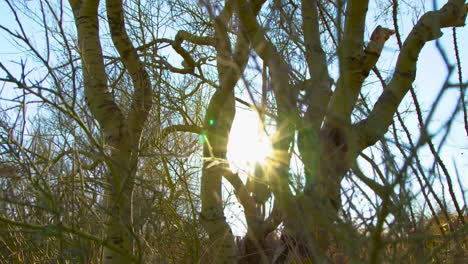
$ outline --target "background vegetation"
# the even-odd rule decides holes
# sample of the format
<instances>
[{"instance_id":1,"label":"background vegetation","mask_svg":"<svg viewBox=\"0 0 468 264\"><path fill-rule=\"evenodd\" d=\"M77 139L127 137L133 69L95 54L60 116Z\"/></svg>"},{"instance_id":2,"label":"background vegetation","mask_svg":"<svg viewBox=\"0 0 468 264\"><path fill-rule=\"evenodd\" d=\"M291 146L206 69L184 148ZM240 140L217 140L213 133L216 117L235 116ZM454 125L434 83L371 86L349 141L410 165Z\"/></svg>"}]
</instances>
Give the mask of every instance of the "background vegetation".
<instances>
[{"instance_id":1,"label":"background vegetation","mask_svg":"<svg viewBox=\"0 0 468 264\"><path fill-rule=\"evenodd\" d=\"M443 263L465 263L468 259L465 191L463 183L466 162L453 162L441 153L451 140L459 142L458 151L465 149L468 131L462 61L467 39L456 35L465 23L468 6L463 0L434 1L364 0L248 0L153 1L137 0L45 0L39 1L5 0L0 3L2 42L7 43L0 56L0 263ZM257 112L263 132L272 140L272 150L265 162L253 161L250 167L231 168L227 159L229 135L234 119L244 111ZM435 43L432 49L443 59L430 74L446 79L441 87L418 87L412 84L425 66L417 63L421 52L425 44ZM240 142L246 153L260 151Z\"/></svg>"}]
</instances>

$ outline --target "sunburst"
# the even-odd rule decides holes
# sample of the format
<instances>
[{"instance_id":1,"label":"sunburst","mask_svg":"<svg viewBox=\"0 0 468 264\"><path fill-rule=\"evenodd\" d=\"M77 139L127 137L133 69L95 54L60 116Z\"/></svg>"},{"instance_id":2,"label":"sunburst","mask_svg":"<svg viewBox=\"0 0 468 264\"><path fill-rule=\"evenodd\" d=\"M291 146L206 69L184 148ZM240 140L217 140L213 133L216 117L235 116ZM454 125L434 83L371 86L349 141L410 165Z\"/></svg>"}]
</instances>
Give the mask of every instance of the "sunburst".
<instances>
[{"instance_id":1,"label":"sunburst","mask_svg":"<svg viewBox=\"0 0 468 264\"><path fill-rule=\"evenodd\" d=\"M240 170L246 170L248 171L252 169L254 164L258 163L265 164L273 152L270 138L265 132L257 114L253 112L243 111L238 111L232 127L229 139L228 150L227 155L231 168L237 171Z\"/></svg>"}]
</instances>

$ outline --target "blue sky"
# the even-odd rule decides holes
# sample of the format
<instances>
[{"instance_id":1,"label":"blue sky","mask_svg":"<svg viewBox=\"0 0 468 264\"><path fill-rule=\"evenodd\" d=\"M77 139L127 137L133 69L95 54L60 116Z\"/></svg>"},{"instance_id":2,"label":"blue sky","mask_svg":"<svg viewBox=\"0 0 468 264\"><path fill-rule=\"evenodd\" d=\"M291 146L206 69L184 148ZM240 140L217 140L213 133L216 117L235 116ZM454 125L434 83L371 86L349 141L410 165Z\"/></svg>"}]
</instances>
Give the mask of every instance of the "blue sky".
<instances>
[{"instance_id":1,"label":"blue sky","mask_svg":"<svg viewBox=\"0 0 468 264\"><path fill-rule=\"evenodd\" d=\"M428 111L441 88L447 75L446 67L439 52L435 46L435 41L426 44L419 57L417 77L414 86L424 111ZM463 183L467 182L468 160L468 138L465 132L462 115L458 114L455 118L454 124L450 132L450 136L441 151L442 156L450 171L455 175L455 168L452 164L457 164ZM433 119L430 129L431 132L438 131L445 123L450 116L460 95L459 91L455 88L445 93ZM463 82L468 82L468 26L457 29L458 43L462 65ZM24 56L24 52L18 49L11 41L7 40L4 32L0 30L0 43L2 43L0 51L0 61L9 65L8 61ZM395 63L398 55L398 47L394 36L388 40L378 65L383 69L391 69ZM450 63L454 64L455 60L452 35L452 29L444 29L444 36L439 40L450 59ZM16 25L4 2L0 2L0 24L12 30L17 30ZM413 25L413 12L403 13L400 18L402 22L400 29L404 38ZM369 28L366 32L368 37L377 23L392 28L391 20L369 16L367 24ZM39 45L43 45L41 32L35 29L31 24L25 23L25 29L35 36L33 38ZM234 130L245 130L240 121L241 118L254 118L240 110L234 126ZM407 123L414 135L419 133L417 120L410 116ZM0 96L11 95L11 86L4 86ZM407 95L400 109L410 106L411 101ZM458 78L456 70L450 79L454 81ZM242 233L242 228L233 228L237 234ZM257 129L252 129L251 133L258 133ZM442 191L442 186L434 186ZM375 91L376 96L381 91ZM459 188L456 188L460 198ZM1 100L0 105L5 104ZM424 153L420 157L425 158Z\"/></svg>"}]
</instances>

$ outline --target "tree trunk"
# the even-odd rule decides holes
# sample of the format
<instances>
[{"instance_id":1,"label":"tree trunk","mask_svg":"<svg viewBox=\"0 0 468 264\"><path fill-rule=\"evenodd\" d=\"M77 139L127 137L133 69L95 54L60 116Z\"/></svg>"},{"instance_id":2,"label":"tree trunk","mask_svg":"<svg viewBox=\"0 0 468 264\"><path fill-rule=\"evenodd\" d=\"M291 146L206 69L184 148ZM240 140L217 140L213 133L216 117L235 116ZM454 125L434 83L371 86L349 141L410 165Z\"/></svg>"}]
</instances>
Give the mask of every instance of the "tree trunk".
<instances>
[{"instance_id":1,"label":"tree trunk","mask_svg":"<svg viewBox=\"0 0 468 264\"><path fill-rule=\"evenodd\" d=\"M209 162L205 162L202 179L201 186L202 211L200 217L202 223L210 238L210 250L211 254L210 258L213 263L236 263L236 257L234 238L230 227L226 221L224 214L223 207L221 187L222 171L217 165L212 166Z\"/></svg>"},{"instance_id":2,"label":"tree trunk","mask_svg":"<svg viewBox=\"0 0 468 264\"><path fill-rule=\"evenodd\" d=\"M131 258L133 258L133 248L134 240L132 212L132 197L134 184L136 163L132 158L131 152L127 147L127 151L116 151L111 155L109 164L110 172L107 180L109 185L105 192L104 203L106 214L105 219L105 241L114 248L122 250L118 252L108 247L103 248L102 263L107 264L116 264L131 263Z\"/></svg>"},{"instance_id":3,"label":"tree trunk","mask_svg":"<svg viewBox=\"0 0 468 264\"><path fill-rule=\"evenodd\" d=\"M120 253L113 250L108 247L104 247L102 259L102 263L107 264L119 264L130 263L129 257L133 252L133 243L134 237L132 223L132 194L133 186L128 186L134 184L126 184L124 189L118 187L114 185L106 192L105 203L105 207L108 214L106 219L105 236L106 242L115 247L121 249L124 251ZM132 178L130 174L124 177Z\"/></svg>"},{"instance_id":4,"label":"tree trunk","mask_svg":"<svg viewBox=\"0 0 468 264\"><path fill-rule=\"evenodd\" d=\"M105 245L103 251L102 262L106 264L114 264L129 263L134 259L133 252L133 246L134 236L132 224L132 196L135 175L137 169L140 137L152 104L152 86L148 75L125 29L123 6L123 1L106 1L106 6L109 26L113 43L117 50L132 80L134 91L129 113L125 116L116 102L107 85L108 77L105 69L102 49L100 41L98 9L100 1L89 1L69 0L74 15L83 67L83 72L85 99L93 116L98 122L102 130L106 145L110 150L110 155L105 157L108 173L107 184L105 189L104 206L106 210L105 229Z\"/></svg>"},{"instance_id":5,"label":"tree trunk","mask_svg":"<svg viewBox=\"0 0 468 264\"><path fill-rule=\"evenodd\" d=\"M267 249L265 243L265 235L258 233L254 231L249 231L246 235L243 240L243 253L241 257L240 262L242 264L257 263L266 264L270 263L269 261ZM252 227L252 224L247 226Z\"/></svg>"}]
</instances>

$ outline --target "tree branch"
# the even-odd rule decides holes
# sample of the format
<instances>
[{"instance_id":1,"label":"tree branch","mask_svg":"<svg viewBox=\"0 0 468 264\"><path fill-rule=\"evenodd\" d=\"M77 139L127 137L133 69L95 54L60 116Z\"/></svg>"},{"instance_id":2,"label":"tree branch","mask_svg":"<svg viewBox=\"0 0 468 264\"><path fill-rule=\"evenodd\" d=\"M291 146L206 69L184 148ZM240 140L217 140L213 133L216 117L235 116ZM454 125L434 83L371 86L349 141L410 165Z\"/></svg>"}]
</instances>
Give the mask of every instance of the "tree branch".
<instances>
[{"instance_id":1,"label":"tree branch","mask_svg":"<svg viewBox=\"0 0 468 264\"><path fill-rule=\"evenodd\" d=\"M152 89L149 76L145 69L143 63L139 60L137 52L132 43L126 31L124 21L123 5L122 0L107 0L106 2L108 21L113 43L121 57L126 69L130 74L134 88L133 100L132 101L131 111L128 115L128 127L134 143L138 141L145 122L152 105Z\"/></svg>"},{"instance_id":2,"label":"tree branch","mask_svg":"<svg viewBox=\"0 0 468 264\"><path fill-rule=\"evenodd\" d=\"M351 0L347 2L346 15L346 19L345 23L343 41L340 45L343 53L343 58L347 60L355 56L359 56L362 51L363 45L364 32L366 16L368 8L369 0Z\"/></svg>"},{"instance_id":3,"label":"tree branch","mask_svg":"<svg viewBox=\"0 0 468 264\"><path fill-rule=\"evenodd\" d=\"M416 75L416 64L420 53L425 43L438 38L442 36L441 28L454 27L463 25L468 11L468 4L464 4L464 0L451 0L441 8L442 9L424 14L412 30L402 46L401 50L392 79L377 101L368 118L357 124L359 135L360 150L372 145L383 136L392 122L394 114L403 98L411 87Z\"/></svg>"},{"instance_id":4,"label":"tree branch","mask_svg":"<svg viewBox=\"0 0 468 264\"><path fill-rule=\"evenodd\" d=\"M110 145L115 146L119 145L121 137L127 133L124 128L124 117L122 112L115 102L107 87L107 75L105 71L101 46L99 36L98 5L98 1L87 1L83 2L77 1L71 1L70 3L73 9L78 36L78 40L83 66L83 71L85 98L91 112L101 126Z\"/></svg>"},{"instance_id":5,"label":"tree branch","mask_svg":"<svg viewBox=\"0 0 468 264\"><path fill-rule=\"evenodd\" d=\"M363 71L363 63L365 55L363 51L363 42L365 23L369 1L367 0L352 0L347 3L345 24L343 40L339 45L338 50L340 61L340 77L337 83L337 87L330 100L328 107L328 115L327 126L334 128L338 128L343 131L347 131L346 127L350 122L350 115L356 103L363 82L367 75Z\"/></svg>"},{"instance_id":6,"label":"tree branch","mask_svg":"<svg viewBox=\"0 0 468 264\"><path fill-rule=\"evenodd\" d=\"M309 73L311 77L310 85L305 86L306 98L309 102L309 107L306 114L306 119L313 124L315 130L318 130L324 116L327 105L331 95L331 90L332 80L329 76L327 65L326 56L322 48L319 29L319 20L316 0L302 0L302 10L303 26L302 24L306 54L306 60L309 67Z\"/></svg>"},{"instance_id":7,"label":"tree branch","mask_svg":"<svg viewBox=\"0 0 468 264\"><path fill-rule=\"evenodd\" d=\"M306 182L306 186L310 185L318 167L319 155L319 132L324 117L326 113L326 109L332 93L331 90L332 80L329 75L326 60L326 56L322 48L319 29L319 21L317 0L302 0L302 18L306 60L309 68L310 80L304 82L305 98L308 107L298 129L298 147L301 153L304 166Z\"/></svg>"},{"instance_id":8,"label":"tree branch","mask_svg":"<svg viewBox=\"0 0 468 264\"><path fill-rule=\"evenodd\" d=\"M216 39L212 37L207 37L197 36L188 32L183 30L179 30L177 34L178 37L188 42L199 45L215 46L216 42Z\"/></svg>"},{"instance_id":9,"label":"tree branch","mask_svg":"<svg viewBox=\"0 0 468 264\"><path fill-rule=\"evenodd\" d=\"M279 122L278 126L280 129L278 139L274 144L283 151L287 151L293 136L295 127L294 122L297 117L296 107L297 95L297 91L289 83L291 74L289 65L279 53L274 45L266 39L265 33L256 20L256 16L249 1L243 1L237 0L236 8L242 25L249 40L252 44L256 52L268 66L271 70L273 88L278 106L278 118Z\"/></svg>"},{"instance_id":10,"label":"tree branch","mask_svg":"<svg viewBox=\"0 0 468 264\"><path fill-rule=\"evenodd\" d=\"M160 136L161 134L160 139L161 141L165 139L169 134L176 132L189 132L197 134L199 134L202 132L202 128L196 125L173 125L166 127L161 131Z\"/></svg>"}]
</instances>

